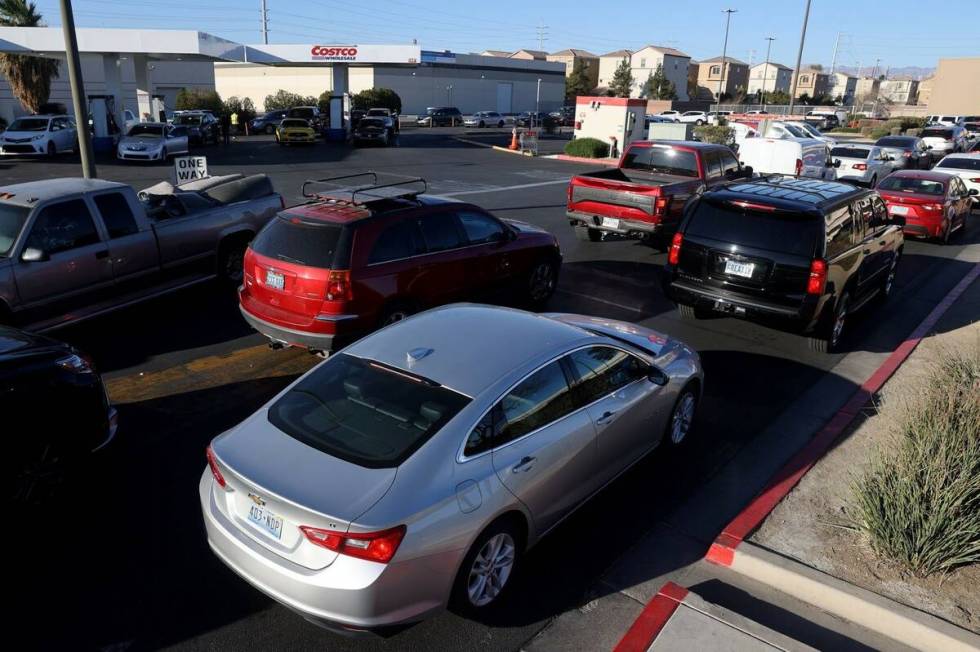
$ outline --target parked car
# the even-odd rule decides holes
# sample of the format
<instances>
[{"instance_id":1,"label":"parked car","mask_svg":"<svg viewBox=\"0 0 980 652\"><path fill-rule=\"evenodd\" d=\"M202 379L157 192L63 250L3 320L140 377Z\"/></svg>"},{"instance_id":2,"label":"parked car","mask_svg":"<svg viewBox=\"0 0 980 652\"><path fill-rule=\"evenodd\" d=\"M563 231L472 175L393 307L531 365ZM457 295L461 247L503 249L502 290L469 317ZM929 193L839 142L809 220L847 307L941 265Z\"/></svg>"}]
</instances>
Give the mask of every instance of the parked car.
<instances>
[{"instance_id":1,"label":"parked car","mask_svg":"<svg viewBox=\"0 0 980 652\"><path fill-rule=\"evenodd\" d=\"M572 105L573 106L563 106L558 110L551 113L551 117L555 119L557 124L561 126L574 126L576 107Z\"/></svg>"},{"instance_id":2,"label":"parked car","mask_svg":"<svg viewBox=\"0 0 980 652\"><path fill-rule=\"evenodd\" d=\"M692 123L700 126L709 123L709 118L707 112L701 111L686 111L676 118L680 123Z\"/></svg>"},{"instance_id":3,"label":"parked car","mask_svg":"<svg viewBox=\"0 0 980 652\"><path fill-rule=\"evenodd\" d=\"M810 134L804 130L800 125L794 122L789 122L773 121L768 123L764 137L769 138L811 138Z\"/></svg>"},{"instance_id":4,"label":"parked car","mask_svg":"<svg viewBox=\"0 0 980 652\"><path fill-rule=\"evenodd\" d=\"M506 124L504 118L500 113L493 111L479 111L464 119L464 126L483 128L490 126L501 128Z\"/></svg>"},{"instance_id":5,"label":"parked car","mask_svg":"<svg viewBox=\"0 0 980 652\"><path fill-rule=\"evenodd\" d=\"M645 123L648 128L651 123L674 123L677 121L671 118L658 115L654 115L646 114L645 117Z\"/></svg>"},{"instance_id":6,"label":"parked car","mask_svg":"<svg viewBox=\"0 0 980 652\"><path fill-rule=\"evenodd\" d=\"M676 228L687 200L704 189L732 179L750 176L752 171L741 166L729 147L707 143L680 141L637 141L630 144L617 167L578 175L571 179L568 186L566 215L580 240L600 241L606 232L648 239L672 233Z\"/></svg>"},{"instance_id":7,"label":"parked car","mask_svg":"<svg viewBox=\"0 0 980 652\"><path fill-rule=\"evenodd\" d=\"M418 126L429 126L433 127L440 126L455 126L463 123L463 117L458 108L454 107L429 107L425 115L419 117L417 121Z\"/></svg>"},{"instance_id":8,"label":"parked car","mask_svg":"<svg viewBox=\"0 0 980 652\"><path fill-rule=\"evenodd\" d=\"M317 132L307 120L298 118L284 118L276 129L275 139L280 146L284 146L292 144L316 144Z\"/></svg>"},{"instance_id":9,"label":"parked car","mask_svg":"<svg viewBox=\"0 0 980 652\"><path fill-rule=\"evenodd\" d=\"M818 129L811 124L805 121L793 122L804 133L804 137L812 138L823 141L832 147L837 144L837 140L825 135Z\"/></svg>"},{"instance_id":10,"label":"parked car","mask_svg":"<svg viewBox=\"0 0 980 652\"><path fill-rule=\"evenodd\" d=\"M367 112L365 110L357 109L351 109L349 116L350 127L355 130L359 122L365 116Z\"/></svg>"},{"instance_id":11,"label":"parked car","mask_svg":"<svg viewBox=\"0 0 980 652\"><path fill-rule=\"evenodd\" d=\"M840 183L788 177L771 177L727 184L694 199L672 241L665 270L665 288L684 318L700 318L715 314L739 317L807 335L812 349L822 352L837 350L849 315L875 297L888 297L903 247L902 219L891 219L881 198L874 191Z\"/></svg>"},{"instance_id":12,"label":"parked car","mask_svg":"<svg viewBox=\"0 0 980 652\"><path fill-rule=\"evenodd\" d=\"M370 108L364 116L374 118L381 119L389 132L389 137L392 138L400 131L398 114L387 108Z\"/></svg>"},{"instance_id":13,"label":"parked car","mask_svg":"<svg viewBox=\"0 0 980 652\"><path fill-rule=\"evenodd\" d=\"M965 150L964 128L956 126L933 126L924 128L918 135L929 148L932 161L937 161L948 154Z\"/></svg>"},{"instance_id":14,"label":"parked car","mask_svg":"<svg viewBox=\"0 0 980 652\"><path fill-rule=\"evenodd\" d=\"M980 140L980 121L971 121L969 122L965 122L962 126L966 131L965 136L970 141L976 141Z\"/></svg>"},{"instance_id":15,"label":"parked car","mask_svg":"<svg viewBox=\"0 0 980 652\"><path fill-rule=\"evenodd\" d=\"M708 124L718 124L718 119L721 118L727 120L735 112L727 110L722 111L712 111L707 113L708 119Z\"/></svg>"},{"instance_id":16,"label":"parked car","mask_svg":"<svg viewBox=\"0 0 980 652\"><path fill-rule=\"evenodd\" d=\"M661 111L658 115L669 119L674 122L678 122L682 112L675 110L664 110L666 111Z\"/></svg>"},{"instance_id":17,"label":"parked car","mask_svg":"<svg viewBox=\"0 0 980 652\"><path fill-rule=\"evenodd\" d=\"M973 197L974 204L980 200L977 195L980 191L980 153L973 153L949 154L936 164L933 170L958 176Z\"/></svg>"},{"instance_id":18,"label":"parked car","mask_svg":"<svg viewBox=\"0 0 980 652\"><path fill-rule=\"evenodd\" d=\"M576 315L543 315L479 305L457 305L431 310L370 335L312 369L248 419L211 441L198 493L209 543L221 561L255 587L321 626L350 633L417 621L449 607L476 618L504 599L527 550L585 501L657 447L674 449L688 441L702 392L703 374L698 356L690 347L670 336L628 323Z\"/></svg>"},{"instance_id":19,"label":"parked car","mask_svg":"<svg viewBox=\"0 0 980 652\"><path fill-rule=\"evenodd\" d=\"M813 124L820 129L832 129L844 124L847 118L847 112L843 110L831 109L815 109L806 113L805 120Z\"/></svg>"},{"instance_id":20,"label":"parked car","mask_svg":"<svg viewBox=\"0 0 980 652\"><path fill-rule=\"evenodd\" d=\"M107 446L114 437L117 427L117 413L110 403L101 379L90 357L68 345L43 336L0 325L0 411L4 416L5 431L12 435L6 439L3 463L4 497L7 505L34 504L50 499L67 472L86 463L89 455Z\"/></svg>"},{"instance_id":21,"label":"parked car","mask_svg":"<svg viewBox=\"0 0 980 652\"><path fill-rule=\"evenodd\" d=\"M935 125L958 126L964 122L964 116L960 115L929 115L926 119L928 124Z\"/></svg>"},{"instance_id":22,"label":"parked car","mask_svg":"<svg viewBox=\"0 0 980 652\"><path fill-rule=\"evenodd\" d=\"M364 117L359 122L357 126L352 133L352 138L355 145L371 142L386 146L393 142L393 134L389 125L382 118L370 117Z\"/></svg>"},{"instance_id":23,"label":"parked car","mask_svg":"<svg viewBox=\"0 0 980 652\"><path fill-rule=\"evenodd\" d=\"M555 236L525 223L500 219L474 205L424 195L425 181L417 179L377 185L377 176L372 173L322 180L328 184L368 176L374 183L340 191L307 195L311 202L283 211L256 236L245 255L245 281L240 291L240 308L247 322L277 345L302 346L319 353L331 352L367 333L419 311L458 300L497 295L517 296L537 305L547 300L555 289L562 259Z\"/></svg>"},{"instance_id":24,"label":"parked car","mask_svg":"<svg viewBox=\"0 0 980 652\"><path fill-rule=\"evenodd\" d=\"M952 235L957 231L965 228L972 206L972 200L976 195L977 190L969 190L958 176L937 171L918 171L907 170L895 172L879 184L879 193L886 203L890 214L906 220L904 231L906 235L935 238L943 244L948 244Z\"/></svg>"},{"instance_id":25,"label":"parked car","mask_svg":"<svg viewBox=\"0 0 980 652\"><path fill-rule=\"evenodd\" d=\"M315 106L299 106L291 107L287 112L285 118L290 118L306 120L313 129L318 133L326 126L323 121L319 108Z\"/></svg>"},{"instance_id":26,"label":"parked car","mask_svg":"<svg viewBox=\"0 0 980 652\"><path fill-rule=\"evenodd\" d=\"M928 169L931 163L931 157L928 147L921 138L910 136L886 136L879 139L875 144L895 159L893 164L896 169Z\"/></svg>"},{"instance_id":27,"label":"parked car","mask_svg":"<svg viewBox=\"0 0 980 652\"><path fill-rule=\"evenodd\" d=\"M261 116L254 118L251 123L251 131L254 133L264 133L270 135L274 134L280 122L287 114L288 110L277 110L267 112Z\"/></svg>"},{"instance_id":28,"label":"parked car","mask_svg":"<svg viewBox=\"0 0 980 652\"><path fill-rule=\"evenodd\" d=\"M833 159L837 170L836 175L837 180L862 184L872 188L876 187L878 182L893 171L895 158L876 145L867 145L855 143L843 143L832 148L830 154Z\"/></svg>"},{"instance_id":29,"label":"parked car","mask_svg":"<svg viewBox=\"0 0 980 652\"><path fill-rule=\"evenodd\" d=\"M0 187L0 321L40 331L96 315L218 276L236 284L241 282L242 259L247 242L283 204L266 175L231 175L204 179L175 187L165 181L138 193L126 184L101 180L74 178L48 179Z\"/></svg>"},{"instance_id":30,"label":"parked car","mask_svg":"<svg viewBox=\"0 0 980 652\"><path fill-rule=\"evenodd\" d=\"M547 113L543 112L525 112L520 114L516 120L516 126L527 128L534 127L538 127L549 130L557 126L558 122L551 116Z\"/></svg>"},{"instance_id":31,"label":"parked car","mask_svg":"<svg viewBox=\"0 0 980 652\"><path fill-rule=\"evenodd\" d=\"M755 172L763 174L778 174L828 180L833 180L836 176L836 170L829 154L830 149L825 142L813 139L789 138L785 139L753 138L742 143L739 149L739 158L743 165L751 166Z\"/></svg>"},{"instance_id":32,"label":"parked car","mask_svg":"<svg viewBox=\"0 0 980 652\"><path fill-rule=\"evenodd\" d=\"M70 150L77 151L78 132L74 121L68 115L36 115L16 118L0 136L0 154L6 155L17 154L44 154L51 156Z\"/></svg>"},{"instance_id":33,"label":"parked car","mask_svg":"<svg viewBox=\"0 0 980 652\"><path fill-rule=\"evenodd\" d=\"M185 154L189 153L187 128L182 126L174 126L166 123L152 122L136 123L129 131L117 144L116 158L120 160L166 161L169 156L180 154Z\"/></svg>"},{"instance_id":34,"label":"parked car","mask_svg":"<svg viewBox=\"0 0 980 652\"><path fill-rule=\"evenodd\" d=\"M219 143L222 137L220 124L216 117L209 112L199 111L184 111L174 117L171 125L185 127L190 144L198 144L207 145L208 143L215 144Z\"/></svg>"},{"instance_id":35,"label":"parked car","mask_svg":"<svg viewBox=\"0 0 980 652\"><path fill-rule=\"evenodd\" d=\"M745 112L746 115L769 115L769 112L765 110L750 110Z\"/></svg>"}]
</instances>

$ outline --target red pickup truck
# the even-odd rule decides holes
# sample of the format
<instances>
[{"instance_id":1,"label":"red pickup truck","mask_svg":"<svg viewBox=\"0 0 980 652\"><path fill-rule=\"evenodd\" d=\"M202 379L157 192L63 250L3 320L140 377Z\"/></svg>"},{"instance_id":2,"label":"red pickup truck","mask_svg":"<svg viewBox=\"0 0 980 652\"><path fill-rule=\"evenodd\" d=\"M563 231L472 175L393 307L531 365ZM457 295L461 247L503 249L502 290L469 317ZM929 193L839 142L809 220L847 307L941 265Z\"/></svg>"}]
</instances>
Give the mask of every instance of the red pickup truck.
<instances>
[{"instance_id":1,"label":"red pickup truck","mask_svg":"<svg viewBox=\"0 0 980 652\"><path fill-rule=\"evenodd\" d=\"M743 167L729 148L721 145L687 141L636 141L628 147L616 168L582 174L572 178L568 186L566 215L581 240L600 241L606 232L649 239L655 236L668 236L676 230L686 201L693 195L720 183L753 175L751 167Z\"/></svg>"}]
</instances>

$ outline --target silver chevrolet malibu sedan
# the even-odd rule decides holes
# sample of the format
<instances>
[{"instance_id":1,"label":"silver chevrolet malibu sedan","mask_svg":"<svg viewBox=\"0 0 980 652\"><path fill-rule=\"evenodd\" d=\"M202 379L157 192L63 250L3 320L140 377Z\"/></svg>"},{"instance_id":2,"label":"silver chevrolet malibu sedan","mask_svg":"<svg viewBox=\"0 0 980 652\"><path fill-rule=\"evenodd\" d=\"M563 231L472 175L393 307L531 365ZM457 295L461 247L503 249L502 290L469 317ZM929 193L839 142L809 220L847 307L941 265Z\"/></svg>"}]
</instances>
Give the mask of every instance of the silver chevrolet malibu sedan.
<instances>
[{"instance_id":1,"label":"silver chevrolet malibu sedan","mask_svg":"<svg viewBox=\"0 0 980 652\"><path fill-rule=\"evenodd\" d=\"M218 557L252 585L318 624L332 629L357 632L416 621L448 605L475 616L503 595L525 551L595 493L660 444L679 446L689 433L704 381L698 355L681 341L629 323L571 314L539 314L482 305L458 304L429 311L391 325L355 343L308 372L248 419L211 441L199 489L209 544Z\"/></svg>"}]
</instances>

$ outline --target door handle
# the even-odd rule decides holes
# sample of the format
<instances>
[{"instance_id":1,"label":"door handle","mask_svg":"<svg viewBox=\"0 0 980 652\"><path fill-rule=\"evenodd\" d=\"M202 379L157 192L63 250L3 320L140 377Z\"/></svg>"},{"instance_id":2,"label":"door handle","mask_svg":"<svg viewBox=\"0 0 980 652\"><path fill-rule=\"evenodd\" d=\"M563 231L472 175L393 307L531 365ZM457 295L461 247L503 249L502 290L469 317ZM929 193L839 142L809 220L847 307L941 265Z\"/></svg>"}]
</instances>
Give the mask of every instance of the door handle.
<instances>
[{"instance_id":1,"label":"door handle","mask_svg":"<svg viewBox=\"0 0 980 652\"><path fill-rule=\"evenodd\" d=\"M95 258L98 259L103 259L107 258L109 254L108 249L104 249L106 250L102 250L95 252Z\"/></svg>"},{"instance_id":2,"label":"door handle","mask_svg":"<svg viewBox=\"0 0 980 652\"><path fill-rule=\"evenodd\" d=\"M512 473L517 473L529 471L533 467L533 463L536 461L536 457L524 456L512 469Z\"/></svg>"},{"instance_id":3,"label":"door handle","mask_svg":"<svg viewBox=\"0 0 980 652\"><path fill-rule=\"evenodd\" d=\"M596 425L604 425L610 423L614 418L616 413L611 411L605 411L596 421Z\"/></svg>"}]
</instances>

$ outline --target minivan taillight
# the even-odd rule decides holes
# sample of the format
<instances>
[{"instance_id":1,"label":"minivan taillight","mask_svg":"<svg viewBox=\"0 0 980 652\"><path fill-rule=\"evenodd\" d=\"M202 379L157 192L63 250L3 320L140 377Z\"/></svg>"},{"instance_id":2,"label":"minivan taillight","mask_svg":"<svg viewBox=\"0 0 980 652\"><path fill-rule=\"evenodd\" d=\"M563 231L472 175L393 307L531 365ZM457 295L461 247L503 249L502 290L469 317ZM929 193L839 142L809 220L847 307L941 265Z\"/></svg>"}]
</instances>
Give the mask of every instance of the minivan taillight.
<instances>
[{"instance_id":1,"label":"minivan taillight","mask_svg":"<svg viewBox=\"0 0 980 652\"><path fill-rule=\"evenodd\" d=\"M344 555L381 563L388 563L394 556L406 532L406 526L402 525L383 531L367 533L346 533L300 525L300 529L308 540L317 545Z\"/></svg>"},{"instance_id":2,"label":"minivan taillight","mask_svg":"<svg viewBox=\"0 0 980 652\"><path fill-rule=\"evenodd\" d=\"M209 445L206 449L206 455L209 466L215 480L221 488L226 488L226 482L219 469L211 446Z\"/></svg>"},{"instance_id":3,"label":"minivan taillight","mask_svg":"<svg viewBox=\"0 0 980 652\"><path fill-rule=\"evenodd\" d=\"M352 300L352 291L350 279L350 270L342 270L340 271L331 271L329 274L326 293L326 299L331 301Z\"/></svg>"},{"instance_id":4,"label":"minivan taillight","mask_svg":"<svg viewBox=\"0 0 980 652\"><path fill-rule=\"evenodd\" d=\"M679 260L683 239L683 234L680 232L675 232L670 245L668 256L668 263L671 265L675 265L679 264Z\"/></svg>"},{"instance_id":5,"label":"minivan taillight","mask_svg":"<svg viewBox=\"0 0 980 652\"><path fill-rule=\"evenodd\" d=\"M799 176L802 174L803 168L803 163L802 159L796 159L795 166L795 176Z\"/></svg>"},{"instance_id":6,"label":"minivan taillight","mask_svg":"<svg viewBox=\"0 0 980 652\"><path fill-rule=\"evenodd\" d=\"M825 289L827 277L827 263L821 259L814 259L811 263L809 273L807 288L807 294L816 295L822 295Z\"/></svg>"}]
</instances>

